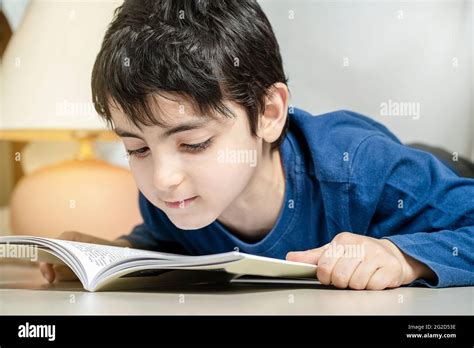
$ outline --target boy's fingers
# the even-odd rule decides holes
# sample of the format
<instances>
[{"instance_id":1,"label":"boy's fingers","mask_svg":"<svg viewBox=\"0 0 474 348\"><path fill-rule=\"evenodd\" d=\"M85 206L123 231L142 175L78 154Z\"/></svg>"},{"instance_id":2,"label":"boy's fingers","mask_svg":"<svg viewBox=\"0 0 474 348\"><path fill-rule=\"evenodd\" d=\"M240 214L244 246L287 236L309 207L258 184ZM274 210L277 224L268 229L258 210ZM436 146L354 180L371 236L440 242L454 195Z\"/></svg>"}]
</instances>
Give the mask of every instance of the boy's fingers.
<instances>
[{"instance_id":1,"label":"boy's fingers","mask_svg":"<svg viewBox=\"0 0 474 348\"><path fill-rule=\"evenodd\" d=\"M336 252L332 253L328 253L324 252L319 260L317 270L317 278L322 284L329 285L331 284L332 274L335 266L339 260L342 255Z\"/></svg>"},{"instance_id":2,"label":"boy's fingers","mask_svg":"<svg viewBox=\"0 0 474 348\"><path fill-rule=\"evenodd\" d=\"M321 256L324 252L326 249L327 244L323 246L318 248L304 251L295 251L287 253L286 258L287 259L285 260L305 263L312 264L316 265L318 262Z\"/></svg>"},{"instance_id":3,"label":"boy's fingers","mask_svg":"<svg viewBox=\"0 0 474 348\"><path fill-rule=\"evenodd\" d=\"M391 280L390 276L388 275L387 274L386 270L382 268L378 268L371 277L367 284L366 288L369 290L382 290L390 286Z\"/></svg>"},{"instance_id":4,"label":"boy's fingers","mask_svg":"<svg viewBox=\"0 0 474 348\"><path fill-rule=\"evenodd\" d=\"M373 274L379 269L380 265L379 260L375 259L371 259L361 263L354 271L351 278L349 282L349 287L353 289L357 289L359 290L366 289L368 283Z\"/></svg>"},{"instance_id":5,"label":"boy's fingers","mask_svg":"<svg viewBox=\"0 0 474 348\"><path fill-rule=\"evenodd\" d=\"M60 281L65 281L74 280L77 278L75 274L71 271L69 267L62 265L54 265L53 268L56 275L56 278Z\"/></svg>"},{"instance_id":6,"label":"boy's fingers","mask_svg":"<svg viewBox=\"0 0 474 348\"><path fill-rule=\"evenodd\" d=\"M362 261L360 258L345 257L341 257L336 263L333 269L330 280L333 285L339 288L347 288L349 284L351 277L356 269Z\"/></svg>"},{"instance_id":7,"label":"boy's fingers","mask_svg":"<svg viewBox=\"0 0 474 348\"><path fill-rule=\"evenodd\" d=\"M50 283L51 283L54 281L55 277L55 273L51 264L43 262L40 262L39 265L40 270L44 278Z\"/></svg>"},{"instance_id":8,"label":"boy's fingers","mask_svg":"<svg viewBox=\"0 0 474 348\"><path fill-rule=\"evenodd\" d=\"M54 282L56 279L60 281L64 281L73 280L77 279L77 276L71 271L69 267L62 265L55 265L43 262L40 262L39 265L40 270L44 278L50 283Z\"/></svg>"}]
</instances>

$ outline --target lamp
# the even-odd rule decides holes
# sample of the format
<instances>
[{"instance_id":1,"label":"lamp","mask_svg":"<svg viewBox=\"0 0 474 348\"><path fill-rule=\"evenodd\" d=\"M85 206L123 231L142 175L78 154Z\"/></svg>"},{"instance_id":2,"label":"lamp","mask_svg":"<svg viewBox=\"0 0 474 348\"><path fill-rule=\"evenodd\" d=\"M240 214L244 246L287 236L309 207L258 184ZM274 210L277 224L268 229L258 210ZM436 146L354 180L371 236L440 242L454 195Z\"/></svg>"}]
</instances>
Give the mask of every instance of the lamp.
<instances>
[{"instance_id":1,"label":"lamp","mask_svg":"<svg viewBox=\"0 0 474 348\"><path fill-rule=\"evenodd\" d=\"M73 159L45 166L21 178L15 187L10 199L11 227L13 233L54 237L66 230L75 230L105 238L113 238L131 231L134 226L142 221L138 206L138 192L130 171L96 158L92 147L95 141L118 141L117 137L108 130L95 112L91 101L90 80L93 63L108 24L112 19L114 9L121 4L117 1L31 0L22 22L10 41L2 60L2 87L0 118L0 139L16 142L18 149L11 160L20 163L24 161L22 147L32 141L79 141L79 151Z\"/></svg>"}]
</instances>

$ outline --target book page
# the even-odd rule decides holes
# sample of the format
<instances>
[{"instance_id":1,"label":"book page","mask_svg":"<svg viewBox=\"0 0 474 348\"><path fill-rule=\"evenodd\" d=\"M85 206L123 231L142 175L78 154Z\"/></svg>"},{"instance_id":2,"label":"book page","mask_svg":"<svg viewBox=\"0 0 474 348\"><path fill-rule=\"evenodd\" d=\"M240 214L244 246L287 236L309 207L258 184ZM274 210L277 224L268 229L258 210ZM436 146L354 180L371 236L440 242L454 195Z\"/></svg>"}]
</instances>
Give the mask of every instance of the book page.
<instances>
[{"instance_id":1,"label":"book page","mask_svg":"<svg viewBox=\"0 0 474 348\"><path fill-rule=\"evenodd\" d=\"M127 260L146 259L150 258L163 260L178 259L182 257L180 255L176 255L151 251L137 249L94 244L79 242L60 240L55 240L56 243L62 246L72 253L81 263L87 276L88 282L95 278L104 268L112 264Z\"/></svg>"}]
</instances>

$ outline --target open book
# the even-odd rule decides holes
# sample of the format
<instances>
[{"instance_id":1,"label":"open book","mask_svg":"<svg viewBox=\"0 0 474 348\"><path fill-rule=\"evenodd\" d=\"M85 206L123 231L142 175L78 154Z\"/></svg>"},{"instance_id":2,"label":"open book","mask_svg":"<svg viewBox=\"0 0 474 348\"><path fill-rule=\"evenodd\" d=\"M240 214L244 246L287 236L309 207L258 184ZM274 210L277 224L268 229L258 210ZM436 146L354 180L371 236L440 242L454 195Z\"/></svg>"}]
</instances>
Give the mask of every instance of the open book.
<instances>
[{"instance_id":1,"label":"open book","mask_svg":"<svg viewBox=\"0 0 474 348\"><path fill-rule=\"evenodd\" d=\"M307 264L251 255L236 251L202 256L191 256L136 249L69 241L31 236L5 236L0 238L0 257L29 259L31 261L42 261L50 263L67 265L75 273L85 289L89 291L113 290L151 287L158 285L163 281L178 279L204 283L228 281L233 282L244 276L250 276L256 283L273 279L277 282L307 281L315 282L316 266Z\"/></svg>"}]
</instances>

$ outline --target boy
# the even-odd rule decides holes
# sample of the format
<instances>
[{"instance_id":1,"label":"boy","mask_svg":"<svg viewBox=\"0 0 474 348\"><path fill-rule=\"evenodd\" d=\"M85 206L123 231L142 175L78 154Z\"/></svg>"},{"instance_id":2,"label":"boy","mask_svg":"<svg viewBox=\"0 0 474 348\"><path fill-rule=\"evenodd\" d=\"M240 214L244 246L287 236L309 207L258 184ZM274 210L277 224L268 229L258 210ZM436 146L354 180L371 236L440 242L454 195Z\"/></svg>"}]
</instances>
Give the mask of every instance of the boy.
<instances>
[{"instance_id":1,"label":"boy","mask_svg":"<svg viewBox=\"0 0 474 348\"><path fill-rule=\"evenodd\" d=\"M474 181L459 176L429 153L403 146L395 136L382 125L364 116L348 111L338 111L315 117L288 104L289 94L278 45L270 24L256 1L167 0L147 1L127 0L119 9L106 34L92 73L92 91L96 109L122 139L130 156L129 161L139 191L139 204L145 222L135 227L131 234L112 242L71 231L60 238L195 255L218 253L238 248L242 252L318 265L316 276L324 284L353 289L383 289L418 283L433 287L474 285ZM66 271L42 264L42 271L49 282Z\"/></svg>"}]
</instances>

